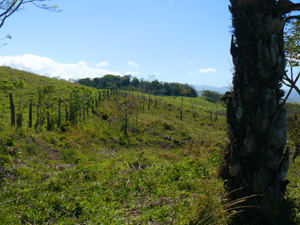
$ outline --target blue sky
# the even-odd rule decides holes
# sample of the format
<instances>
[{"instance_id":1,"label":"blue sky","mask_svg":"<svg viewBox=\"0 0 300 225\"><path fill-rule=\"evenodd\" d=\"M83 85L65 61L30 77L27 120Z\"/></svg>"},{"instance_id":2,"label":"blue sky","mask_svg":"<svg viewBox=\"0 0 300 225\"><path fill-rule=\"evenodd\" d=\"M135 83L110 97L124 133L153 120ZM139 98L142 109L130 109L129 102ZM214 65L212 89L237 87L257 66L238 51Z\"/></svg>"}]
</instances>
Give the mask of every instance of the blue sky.
<instances>
[{"instance_id":1,"label":"blue sky","mask_svg":"<svg viewBox=\"0 0 300 225\"><path fill-rule=\"evenodd\" d=\"M100 77L108 73L120 75L131 74L139 78L149 79L150 75L161 81L187 83L197 85L208 85L217 87L228 86L232 80L231 67L231 57L229 52L231 35L231 25L230 14L228 10L229 1L219 0L88 0L84 1L74 0L53 0L46 3L57 4L63 11L59 13L49 12L27 4L24 10L9 17L0 31L0 37L4 37L8 34L12 35L12 39L1 41L8 44L0 49L0 64L24 70L51 77L71 78Z\"/></svg>"}]
</instances>

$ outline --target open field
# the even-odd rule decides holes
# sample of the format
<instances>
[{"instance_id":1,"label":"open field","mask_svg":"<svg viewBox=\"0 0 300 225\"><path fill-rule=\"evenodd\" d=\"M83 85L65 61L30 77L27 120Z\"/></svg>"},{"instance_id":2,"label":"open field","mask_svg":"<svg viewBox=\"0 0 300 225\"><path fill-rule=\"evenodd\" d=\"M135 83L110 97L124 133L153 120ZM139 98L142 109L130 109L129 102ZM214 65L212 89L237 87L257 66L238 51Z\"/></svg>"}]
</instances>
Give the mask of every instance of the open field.
<instances>
[{"instance_id":1,"label":"open field","mask_svg":"<svg viewBox=\"0 0 300 225\"><path fill-rule=\"evenodd\" d=\"M73 125L69 124L62 129L56 126L47 132L45 126L40 129L28 128L28 108L24 108L22 127L10 127L10 112L8 94L2 92L0 96L1 100L0 157L0 224L228 224L232 215L236 214L241 209L231 210L235 205L227 202L222 179L217 176L222 162L222 157L227 141L225 111L225 106L220 106L218 118L212 122L205 106L210 107L212 103L207 101L198 106L197 115L193 116L191 102L197 99L184 97L183 102L183 120L180 120L181 97L159 97L156 108L153 100L148 111L147 100L144 111L142 107L142 98L137 100L138 106L129 121L128 135L124 134L119 110L115 102L110 99L101 100L95 111ZM13 90L15 106L20 98L22 103L37 99L37 90L39 86L53 83L58 96L67 96L72 89L80 85L0 67L0 79L25 80L26 88ZM295 223L300 222L300 192L298 187L300 162L297 158L295 163L291 165L287 197L292 200L291 213L277 220L275 224L285 224L290 216ZM198 97L198 102L203 101L203 97ZM93 92L98 90L91 88L87 88Z\"/></svg>"}]
</instances>

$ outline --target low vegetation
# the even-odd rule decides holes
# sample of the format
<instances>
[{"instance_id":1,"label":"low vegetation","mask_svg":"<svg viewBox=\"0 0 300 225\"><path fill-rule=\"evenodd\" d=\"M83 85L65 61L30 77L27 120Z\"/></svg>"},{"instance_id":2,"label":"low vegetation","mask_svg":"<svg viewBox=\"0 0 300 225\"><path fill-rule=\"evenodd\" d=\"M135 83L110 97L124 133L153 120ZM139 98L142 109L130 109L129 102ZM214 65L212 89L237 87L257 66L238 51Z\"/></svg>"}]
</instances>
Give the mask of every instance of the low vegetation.
<instances>
[{"instance_id":1,"label":"low vegetation","mask_svg":"<svg viewBox=\"0 0 300 225\"><path fill-rule=\"evenodd\" d=\"M207 224L229 224L232 216L237 215L241 209L237 207L237 202L227 202L222 179L217 175L222 162L222 155L227 141L225 113L225 107L222 103L218 109L218 118L211 120L210 112L206 108L212 103L208 101L197 105L203 98L176 97L164 96L155 98L143 93L144 98L137 92L126 93L127 100L122 101L122 92L100 101L93 111L83 117L75 123L68 121L63 117L59 127L56 122L47 132L46 122L40 130L28 126L28 106L24 109L22 126L11 126L8 94L3 92L0 95L1 100L0 113L0 224ZM0 79L21 80L27 83L26 87L13 90L15 103L20 100L24 103L30 99L37 100L38 88L53 84L55 92L54 97L66 96L76 88L81 89L80 85L39 76L5 67L0 67ZM292 182L288 187L288 198L293 200L294 204L289 215L295 222L300 222L300 203L298 199L300 195L298 185L299 162L297 157L288 178ZM128 104L128 94L136 102L134 110L131 108L126 135L124 131L124 115L116 102ZM147 107L150 96L153 100L149 111ZM99 91L92 88L86 89L93 93ZM143 99L146 99L145 106L143 110ZM37 122L34 115L32 121ZM182 109L182 121L180 113Z\"/></svg>"}]
</instances>

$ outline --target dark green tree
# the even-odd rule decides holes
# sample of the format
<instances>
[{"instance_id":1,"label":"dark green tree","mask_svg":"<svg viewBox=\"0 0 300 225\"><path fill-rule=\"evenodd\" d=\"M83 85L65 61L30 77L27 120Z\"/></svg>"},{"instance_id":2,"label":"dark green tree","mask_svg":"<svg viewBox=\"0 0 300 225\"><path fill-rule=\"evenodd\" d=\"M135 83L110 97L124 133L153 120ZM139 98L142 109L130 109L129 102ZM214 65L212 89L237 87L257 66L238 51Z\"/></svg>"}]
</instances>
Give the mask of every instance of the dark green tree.
<instances>
[{"instance_id":1,"label":"dark green tree","mask_svg":"<svg viewBox=\"0 0 300 225\"><path fill-rule=\"evenodd\" d=\"M200 93L202 94L200 95L206 98L208 100L212 102L217 102L222 96L221 94L215 91L205 90L200 91Z\"/></svg>"}]
</instances>

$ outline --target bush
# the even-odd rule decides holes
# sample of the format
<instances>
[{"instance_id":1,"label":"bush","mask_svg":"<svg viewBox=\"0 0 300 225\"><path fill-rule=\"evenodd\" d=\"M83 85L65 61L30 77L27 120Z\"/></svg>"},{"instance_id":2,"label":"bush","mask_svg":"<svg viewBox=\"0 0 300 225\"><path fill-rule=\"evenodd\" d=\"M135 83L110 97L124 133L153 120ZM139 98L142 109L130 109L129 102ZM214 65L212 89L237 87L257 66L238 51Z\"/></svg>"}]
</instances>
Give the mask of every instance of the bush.
<instances>
[{"instance_id":1,"label":"bush","mask_svg":"<svg viewBox=\"0 0 300 225\"><path fill-rule=\"evenodd\" d=\"M166 130L173 130L174 129L173 125L169 124L165 122L164 124L163 122L163 128Z\"/></svg>"},{"instance_id":2,"label":"bush","mask_svg":"<svg viewBox=\"0 0 300 225\"><path fill-rule=\"evenodd\" d=\"M180 144L181 142L181 141L175 138L173 141L175 144Z\"/></svg>"},{"instance_id":3,"label":"bush","mask_svg":"<svg viewBox=\"0 0 300 225\"><path fill-rule=\"evenodd\" d=\"M80 159L80 158L78 153L79 152L74 149L64 149L61 153L61 159L65 161L67 163L72 164L70 163L78 164L78 163Z\"/></svg>"},{"instance_id":4,"label":"bush","mask_svg":"<svg viewBox=\"0 0 300 225\"><path fill-rule=\"evenodd\" d=\"M72 125L70 122L71 121L64 121L62 122L60 127L62 132L66 132L67 130L71 129Z\"/></svg>"},{"instance_id":5,"label":"bush","mask_svg":"<svg viewBox=\"0 0 300 225\"><path fill-rule=\"evenodd\" d=\"M109 116L105 113L104 112L101 116L103 120L108 120Z\"/></svg>"}]
</instances>

